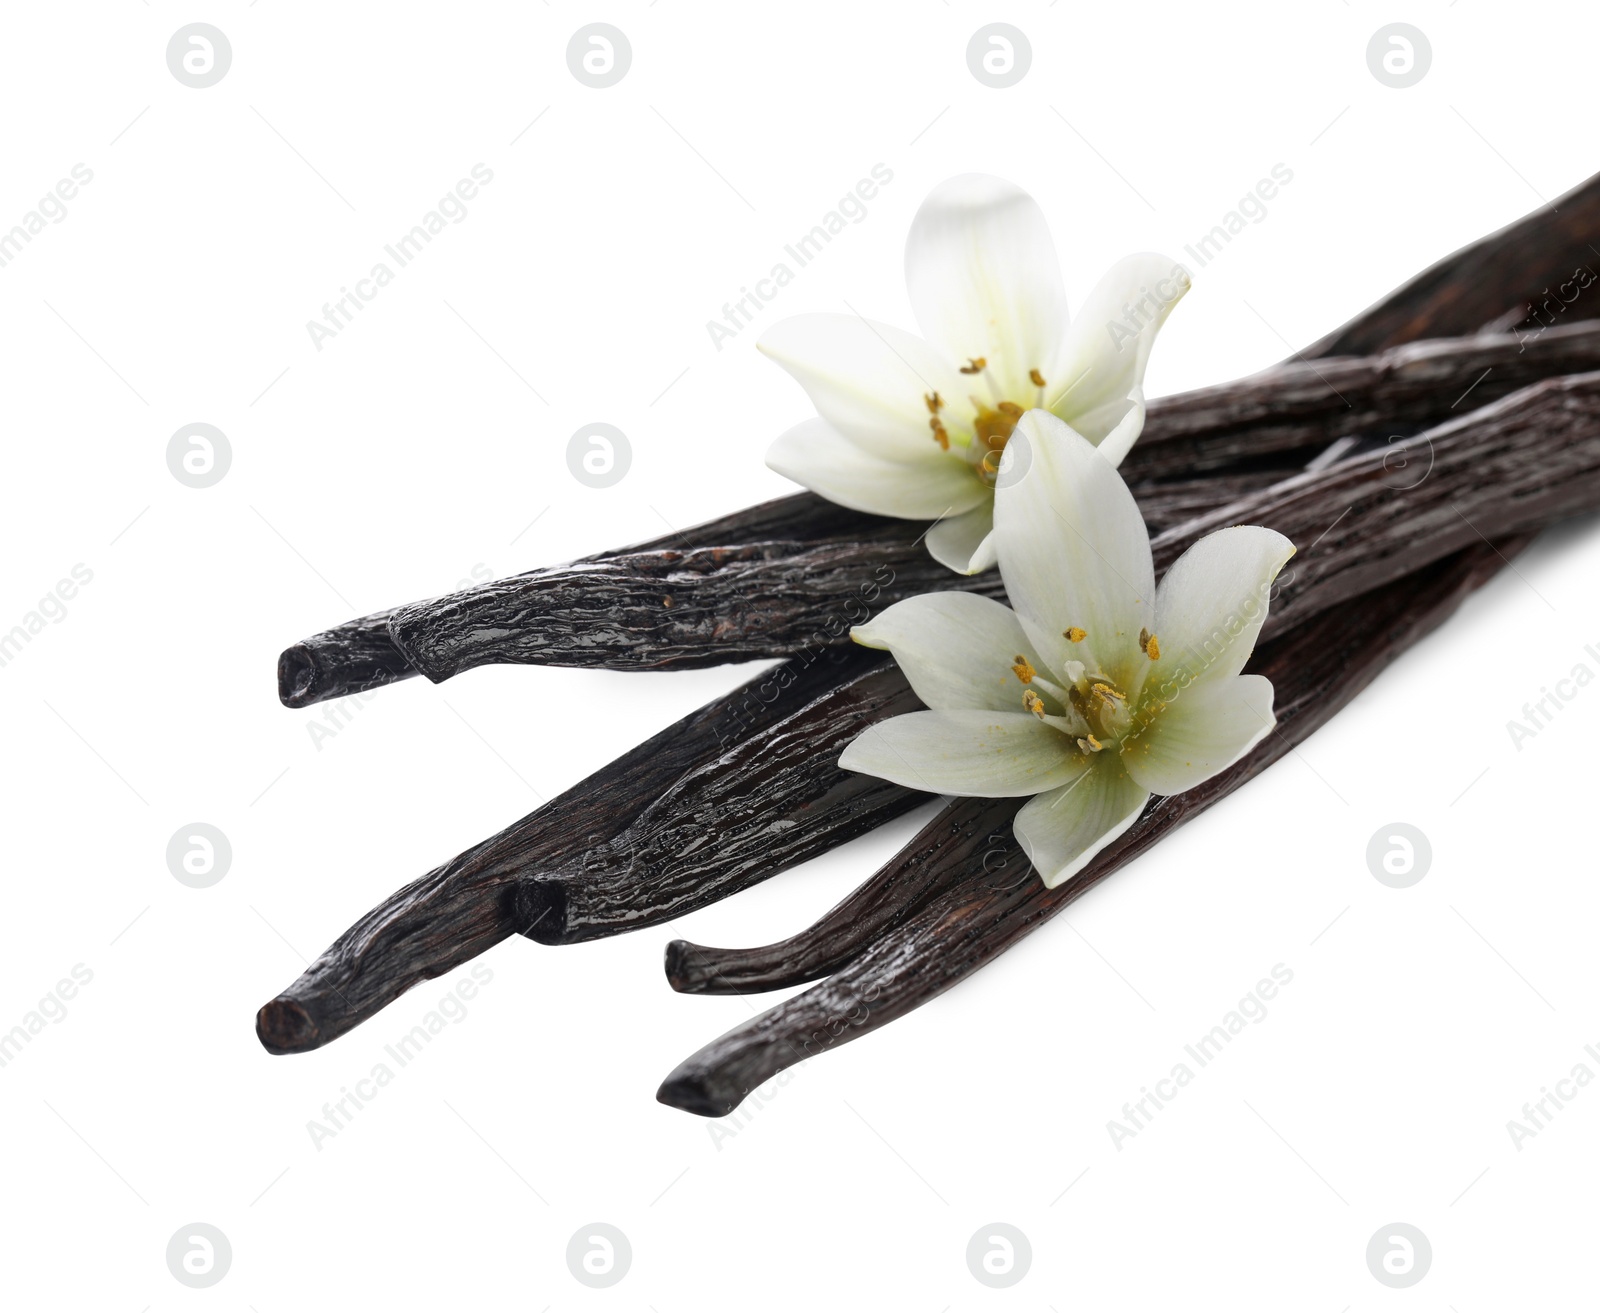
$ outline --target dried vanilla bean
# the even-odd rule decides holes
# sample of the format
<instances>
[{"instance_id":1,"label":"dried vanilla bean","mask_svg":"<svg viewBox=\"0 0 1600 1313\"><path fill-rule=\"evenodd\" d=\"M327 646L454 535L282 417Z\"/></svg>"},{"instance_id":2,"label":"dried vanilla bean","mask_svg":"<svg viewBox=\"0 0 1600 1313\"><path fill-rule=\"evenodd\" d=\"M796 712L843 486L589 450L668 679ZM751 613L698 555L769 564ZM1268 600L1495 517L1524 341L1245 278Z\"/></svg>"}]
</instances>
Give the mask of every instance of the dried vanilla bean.
<instances>
[{"instance_id":1,"label":"dried vanilla bean","mask_svg":"<svg viewBox=\"0 0 1600 1313\"><path fill-rule=\"evenodd\" d=\"M1600 322L1585 319L1537 334L1508 333L1410 342L1371 355L1287 361L1249 377L1153 401L1143 434L1123 462L1123 474L1131 481L1245 466L1252 461L1308 459L1311 451L1346 435L1406 436L1488 403L1544 378L1600 369ZM1597 287L1595 310L1600 312L1600 291Z\"/></svg>"},{"instance_id":2,"label":"dried vanilla bean","mask_svg":"<svg viewBox=\"0 0 1600 1313\"><path fill-rule=\"evenodd\" d=\"M1471 333L1497 321L1508 327L1529 317L1530 327L1547 325L1567 317L1567 304L1584 315L1583 303L1598 292L1579 285L1585 276L1592 283L1600 268L1600 175L1594 176L1548 205L1444 258L1299 355L1306 358L1364 354L1398 342Z\"/></svg>"},{"instance_id":3,"label":"dried vanilla bean","mask_svg":"<svg viewBox=\"0 0 1600 1313\"><path fill-rule=\"evenodd\" d=\"M926 554L919 541L924 525L835 511L839 526L827 534L741 543L728 531L700 529L691 545L666 541L473 587L447 597L398 608L388 619L389 634L411 668L437 682L484 663L514 663L617 668L687 668L788 655L817 641L827 619L870 587L880 606L917 593L960 587L993 592L994 579L955 577ZM1422 421L1448 415L1452 402L1479 406L1529 379L1600 367L1600 325L1584 324L1546 334L1526 352L1512 336L1410 345L1374 358L1279 366L1258 377L1152 404L1147 432L1123 465L1148 513L1170 503L1163 485L1138 479L1187 469L1234 468L1254 460L1304 458L1338 436L1387 425L1387 432L1412 432ZM1232 496L1241 490L1240 474L1188 481L1181 496Z\"/></svg>"},{"instance_id":4,"label":"dried vanilla bean","mask_svg":"<svg viewBox=\"0 0 1600 1313\"><path fill-rule=\"evenodd\" d=\"M305 1052L343 1034L412 987L466 962L520 929L541 936L566 923L565 909L548 900L530 912L517 892L527 877L570 877L573 886L630 890L629 907L586 906L591 917L614 915L619 929L685 911L848 840L920 803L926 795L836 768L841 747L874 720L921 706L887 657L860 649L830 650L774 668L651 738L530 815L397 892L354 924L291 985L259 1010L256 1029L263 1046L274 1053Z\"/></svg>"},{"instance_id":5,"label":"dried vanilla bean","mask_svg":"<svg viewBox=\"0 0 1600 1313\"><path fill-rule=\"evenodd\" d=\"M876 1029L937 996L999 954L1182 823L1221 799L1309 737L1393 660L1450 616L1465 596L1493 576L1528 540L1521 538L1477 545L1384 588L1331 610L1257 650L1248 668L1271 678L1276 690L1277 730L1235 766L1183 795L1155 800L1135 825L1077 876L1051 891L1033 876L1009 825L1023 799L957 801L935 818L905 851L927 855L917 879L889 884L900 857L874 878L879 887L858 892L856 905L875 907L872 924L858 928L832 913L810 931L757 957L704 950L697 981L724 962L758 988L778 988L835 968L833 977L769 1010L704 1047L672 1072L657 1092L659 1101L699 1115L720 1117L732 1111L748 1093L784 1069ZM940 847L939 840L953 824L983 840ZM786 947L795 953L791 972L776 953Z\"/></svg>"},{"instance_id":6,"label":"dried vanilla bean","mask_svg":"<svg viewBox=\"0 0 1600 1313\"><path fill-rule=\"evenodd\" d=\"M505 832L410 886L348 931L299 982L263 1010L259 1030L267 1046L283 1052L311 1046L343 1031L419 981L449 969L516 929L546 943L567 943L656 924L778 872L912 807L921 795L837 770L836 753L869 722L917 705L898 672L859 652L844 660L868 660L841 685L831 662L844 654L824 647L785 668L761 678L693 718L700 730L671 729ZM1298 477L1156 540L1157 567L1167 565L1188 542L1220 523L1265 521L1304 543L1313 529L1321 539L1294 567L1268 617L1266 637L1440 556L1466 541L1528 529L1600 503L1600 375L1544 382L1406 444L1407 453L1433 452L1434 469L1416 488L1387 487L1383 451ZM1519 467L1541 463L1549 485Z\"/></svg>"}]
</instances>

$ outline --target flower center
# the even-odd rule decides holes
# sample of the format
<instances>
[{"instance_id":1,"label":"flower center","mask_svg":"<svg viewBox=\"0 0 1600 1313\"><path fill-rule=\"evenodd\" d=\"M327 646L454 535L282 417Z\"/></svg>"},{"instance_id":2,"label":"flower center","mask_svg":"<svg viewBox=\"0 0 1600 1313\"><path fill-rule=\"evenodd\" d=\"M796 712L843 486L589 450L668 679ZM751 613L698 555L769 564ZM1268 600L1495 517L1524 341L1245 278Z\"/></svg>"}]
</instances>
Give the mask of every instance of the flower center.
<instances>
[{"instance_id":1,"label":"flower center","mask_svg":"<svg viewBox=\"0 0 1600 1313\"><path fill-rule=\"evenodd\" d=\"M958 432L955 442L964 448L978 478L991 488L995 485L1006 444L1027 407L1003 397L983 357L975 357L959 369L962 374L983 377L991 393L989 402L973 394L968 397L972 412L970 437ZM923 396L930 415L929 426L933 437L943 451L950 451L952 438L946 424L947 404L938 391ZM1043 407L1046 382L1039 369L1033 368L1027 376L1037 391L1032 403L1035 407Z\"/></svg>"},{"instance_id":2,"label":"flower center","mask_svg":"<svg viewBox=\"0 0 1600 1313\"><path fill-rule=\"evenodd\" d=\"M1041 676L1025 656L1018 653L1010 670L1024 686L1022 701L1024 709L1067 736L1085 754L1097 753L1108 748L1120 750L1121 739L1132 726L1134 718L1127 696L1110 677L1087 672L1081 662L1068 662L1068 683L1064 688Z\"/></svg>"}]
</instances>

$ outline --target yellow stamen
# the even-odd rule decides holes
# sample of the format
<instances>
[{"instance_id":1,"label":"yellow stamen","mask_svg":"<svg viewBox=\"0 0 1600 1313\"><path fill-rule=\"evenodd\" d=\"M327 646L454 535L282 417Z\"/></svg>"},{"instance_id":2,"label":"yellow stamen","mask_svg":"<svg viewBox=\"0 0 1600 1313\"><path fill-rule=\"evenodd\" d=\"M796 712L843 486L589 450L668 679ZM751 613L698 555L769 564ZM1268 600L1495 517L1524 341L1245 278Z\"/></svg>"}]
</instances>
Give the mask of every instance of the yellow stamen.
<instances>
[{"instance_id":1,"label":"yellow stamen","mask_svg":"<svg viewBox=\"0 0 1600 1313\"><path fill-rule=\"evenodd\" d=\"M925 403L930 413L936 415L944 404L942 399L937 391L925 395Z\"/></svg>"},{"instance_id":2,"label":"yellow stamen","mask_svg":"<svg viewBox=\"0 0 1600 1313\"><path fill-rule=\"evenodd\" d=\"M1020 682L1026 685L1032 682L1036 675L1036 671L1026 657L1021 654L1017 654L1014 659L1014 663L1011 668Z\"/></svg>"},{"instance_id":3,"label":"yellow stamen","mask_svg":"<svg viewBox=\"0 0 1600 1313\"><path fill-rule=\"evenodd\" d=\"M1094 693L1106 700L1126 701L1125 695L1103 683L1096 683L1091 686Z\"/></svg>"},{"instance_id":4,"label":"yellow stamen","mask_svg":"<svg viewBox=\"0 0 1600 1313\"><path fill-rule=\"evenodd\" d=\"M1145 649L1148 658L1152 661L1156 661L1160 659L1160 650L1158 641L1156 635L1151 635Z\"/></svg>"},{"instance_id":5,"label":"yellow stamen","mask_svg":"<svg viewBox=\"0 0 1600 1313\"><path fill-rule=\"evenodd\" d=\"M967 365L960 367L959 372L966 375L975 375L982 372L986 367L986 359L982 357L969 358Z\"/></svg>"},{"instance_id":6,"label":"yellow stamen","mask_svg":"<svg viewBox=\"0 0 1600 1313\"><path fill-rule=\"evenodd\" d=\"M939 445L941 450L948 451L950 446L948 433L942 421L936 415L930 418L929 425L935 440Z\"/></svg>"},{"instance_id":7,"label":"yellow stamen","mask_svg":"<svg viewBox=\"0 0 1600 1313\"><path fill-rule=\"evenodd\" d=\"M1085 640L1087 636L1086 630L1075 626L1065 630L1063 636L1067 638L1069 642L1079 643Z\"/></svg>"},{"instance_id":8,"label":"yellow stamen","mask_svg":"<svg viewBox=\"0 0 1600 1313\"><path fill-rule=\"evenodd\" d=\"M1033 714L1041 720L1045 719L1046 713L1045 706L1042 699L1033 689L1029 688L1024 691L1022 702L1025 709Z\"/></svg>"},{"instance_id":9,"label":"yellow stamen","mask_svg":"<svg viewBox=\"0 0 1600 1313\"><path fill-rule=\"evenodd\" d=\"M1036 386L1041 388L1046 386L1046 381L1038 369L1034 368L1029 371L1029 380Z\"/></svg>"},{"instance_id":10,"label":"yellow stamen","mask_svg":"<svg viewBox=\"0 0 1600 1313\"><path fill-rule=\"evenodd\" d=\"M1078 738L1077 742L1080 749L1086 752L1098 752L1102 750L1104 746L1093 734L1089 734L1086 738Z\"/></svg>"}]
</instances>

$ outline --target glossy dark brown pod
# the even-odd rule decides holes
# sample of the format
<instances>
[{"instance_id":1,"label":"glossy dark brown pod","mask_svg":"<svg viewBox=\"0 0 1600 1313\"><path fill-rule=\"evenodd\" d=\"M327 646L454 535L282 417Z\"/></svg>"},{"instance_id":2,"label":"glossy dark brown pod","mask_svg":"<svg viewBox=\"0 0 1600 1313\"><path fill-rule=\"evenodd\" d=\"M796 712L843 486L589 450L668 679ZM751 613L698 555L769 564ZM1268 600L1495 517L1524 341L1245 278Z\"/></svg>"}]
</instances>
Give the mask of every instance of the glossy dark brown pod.
<instances>
[{"instance_id":1,"label":"glossy dark brown pod","mask_svg":"<svg viewBox=\"0 0 1600 1313\"><path fill-rule=\"evenodd\" d=\"M410 667L437 682L483 664L506 663L639 669L688 668L783 656L817 642L842 611L859 620L868 593L874 610L920 592L964 588L996 595L994 578L955 576L928 555L920 540L928 526L834 510L835 527L800 538L739 539L731 529L695 531L705 545L663 542L479 585L441 599L398 608L388 619L389 636ZM1213 507L1273 477L1274 471L1237 474L1239 466L1270 460L1302 463L1340 435L1381 430L1405 433L1449 415L1452 405L1480 406L1531 380L1600 367L1600 325L1584 324L1546 334L1527 349L1513 336L1415 344L1376 357L1280 366L1261 376L1152 405L1146 435L1123 462L1147 520L1156 531L1171 523L1170 511L1209 496ZM1210 470L1216 479L1188 480L1180 491L1140 477ZM752 532L753 511L738 532Z\"/></svg>"},{"instance_id":2,"label":"glossy dark brown pod","mask_svg":"<svg viewBox=\"0 0 1600 1313\"><path fill-rule=\"evenodd\" d=\"M874 720L921 706L887 658L861 649L831 650L777 667L661 732L523 819L403 888L352 925L301 976L257 1013L257 1036L271 1053L309 1051L350 1030L415 985L451 970L521 929L540 938L565 936L573 914L547 896L536 905L524 889L561 875L576 890L625 888L635 892L629 907L609 906L599 897L579 900L588 926L603 922L617 930L679 914L854 837L918 804L925 796L886 782L840 771L835 764L839 748Z\"/></svg>"},{"instance_id":3,"label":"glossy dark brown pod","mask_svg":"<svg viewBox=\"0 0 1600 1313\"><path fill-rule=\"evenodd\" d=\"M1440 260L1300 354L1303 358L1364 354L1395 342L1467 334L1493 322L1510 323L1523 319L1530 308L1552 301L1579 305L1600 289L1586 289L1583 298L1571 296L1571 278L1581 268L1600 273L1600 177L1596 175L1528 215ZM1566 313L1553 307L1539 322L1564 319ZM1570 284L1566 296L1558 291L1563 280Z\"/></svg>"},{"instance_id":4,"label":"glossy dark brown pod","mask_svg":"<svg viewBox=\"0 0 1600 1313\"><path fill-rule=\"evenodd\" d=\"M1274 681L1278 728L1240 763L1185 794L1154 800L1136 824L1077 876L1052 891L1031 875L1020 880L996 873L1028 870L1009 824L1021 800L952 803L909 844L905 853L929 853L914 882L897 879L903 853L847 902L872 911L868 920L857 923L831 913L813 928L778 946L743 954L699 949L696 980L725 965L759 988L775 988L834 971L828 980L775 1006L696 1052L669 1075L658 1091L659 1101L702 1116L726 1116L753 1090L793 1064L859 1038L936 997L990 961L1177 827L1228 795L1304 741L1393 661L1446 619L1469 593L1492 577L1526 543L1524 538L1477 545L1367 596L1334 608L1258 650L1249 667ZM953 824L984 834L981 854L970 844L940 844Z\"/></svg>"}]
</instances>

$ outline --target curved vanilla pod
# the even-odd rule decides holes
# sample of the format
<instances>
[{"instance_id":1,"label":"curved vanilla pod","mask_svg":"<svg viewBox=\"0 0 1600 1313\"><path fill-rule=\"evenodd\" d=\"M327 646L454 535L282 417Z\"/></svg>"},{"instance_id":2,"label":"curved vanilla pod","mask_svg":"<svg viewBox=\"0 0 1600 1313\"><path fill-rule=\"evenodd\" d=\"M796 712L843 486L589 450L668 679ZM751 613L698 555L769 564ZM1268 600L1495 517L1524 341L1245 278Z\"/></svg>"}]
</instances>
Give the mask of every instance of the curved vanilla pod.
<instances>
[{"instance_id":1,"label":"curved vanilla pod","mask_svg":"<svg viewBox=\"0 0 1600 1313\"><path fill-rule=\"evenodd\" d=\"M1299 355L1306 358L1368 353L1400 341L1471 333L1497 320L1509 327L1525 321L1529 333L1561 321L1572 303L1583 313L1583 300L1596 293L1589 289L1600 269L1600 175L1594 175L1555 201L1435 263Z\"/></svg>"},{"instance_id":2,"label":"curved vanilla pod","mask_svg":"<svg viewBox=\"0 0 1600 1313\"><path fill-rule=\"evenodd\" d=\"M810 646L844 640L839 611L875 609L919 592L962 587L998 596L995 576L956 577L931 559L920 544L926 525L853 513L804 493L633 548L491 582L355 622L297 644L280 658L280 698L295 707L419 672L436 683L482 664L513 663L636 669L687 668L789 655ZM1450 415L1452 406L1479 407L1532 380L1600 367L1600 324L1580 323L1549 331L1527 348L1514 335L1419 343L1367 358L1281 365L1248 379L1151 403L1145 434L1122 464L1151 529L1158 532L1272 484L1336 438L1351 434L1406 435ZM336 659L348 650L353 669L342 673ZM1201 476L1175 481L1171 476L1196 470Z\"/></svg>"},{"instance_id":3,"label":"curved vanilla pod","mask_svg":"<svg viewBox=\"0 0 1600 1313\"><path fill-rule=\"evenodd\" d=\"M776 667L651 738L523 819L403 888L355 923L299 977L257 1013L257 1037L274 1054L311 1050L352 1029L415 985L454 969L519 930L542 939L570 933L566 906L528 897L550 877L565 876L574 890L626 890L627 898L614 907L597 897L572 896L591 921L622 929L677 915L823 852L921 803L927 795L837 768L838 751L873 721L922 707L887 656L853 647Z\"/></svg>"},{"instance_id":4,"label":"curved vanilla pod","mask_svg":"<svg viewBox=\"0 0 1600 1313\"><path fill-rule=\"evenodd\" d=\"M950 801L909 843L868 880L807 929L775 944L746 950L709 948L682 939L670 941L664 954L669 984L678 992L705 994L742 994L795 986L831 974L938 896L971 879L974 869L996 890L1037 879L1025 858L1018 860L1011 836L1011 819L1026 799L957 798Z\"/></svg>"},{"instance_id":5,"label":"curved vanilla pod","mask_svg":"<svg viewBox=\"0 0 1600 1313\"><path fill-rule=\"evenodd\" d=\"M1261 636L1264 642L1335 606L1408 575L1472 543L1533 530L1600 505L1600 373L1548 380L1393 448L1358 455L1289 479L1158 537L1152 544L1157 577L1195 540L1228 523L1264 524L1304 547L1277 579ZM614 866L531 873L519 897L529 936L546 943L570 943L656 924L679 912L661 897L657 864L670 871L670 842L641 848L641 863L626 869ZM737 795L740 759L728 757L695 788ZM663 800L651 813L652 834L672 835ZM1237 604L1241 615L1253 615L1268 599L1242 593ZM785 746L803 758L807 744L795 737ZM684 794L672 805L691 810L697 795ZM836 753L848 741L829 737L825 750ZM718 897L742 884L728 884L709 894ZM791 818L798 827L810 823L803 812ZM701 877L685 872L690 886Z\"/></svg>"},{"instance_id":6,"label":"curved vanilla pod","mask_svg":"<svg viewBox=\"0 0 1600 1313\"><path fill-rule=\"evenodd\" d=\"M392 610L372 614L305 639L283 651L278 658L277 676L280 701L287 707L299 708L337 697L367 692L417 673L393 642L387 629Z\"/></svg>"},{"instance_id":7,"label":"curved vanilla pod","mask_svg":"<svg viewBox=\"0 0 1600 1313\"><path fill-rule=\"evenodd\" d=\"M990 800L991 835L981 857L966 845L928 860L956 868L954 874L923 872L922 880L943 882L944 890L895 919L869 943L835 942L850 932L830 917L798 939L802 967L789 978L771 963L766 968L769 987L797 982L812 963L843 959L844 965L826 981L773 1007L696 1052L669 1075L657 1092L660 1102L703 1116L727 1116L749 1092L798 1062L869 1033L930 1000L971 974L1193 816L1207 809L1299 745L1354 697L1387 665L1445 620L1468 594L1488 580L1527 542L1521 538L1478 544L1396 583L1330 610L1258 650L1248 668L1273 680L1278 728L1240 762L1185 794L1154 800L1136 824L1078 875L1051 891L1036 878L996 880L993 869L1000 860L1019 870L1028 866L1008 824L1020 800ZM947 808L910 845L917 849L949 817ZM917 886L908 882L899 887L907 906L917 902Z\"/></svg>"}]
</instances>

